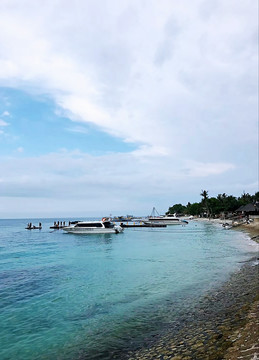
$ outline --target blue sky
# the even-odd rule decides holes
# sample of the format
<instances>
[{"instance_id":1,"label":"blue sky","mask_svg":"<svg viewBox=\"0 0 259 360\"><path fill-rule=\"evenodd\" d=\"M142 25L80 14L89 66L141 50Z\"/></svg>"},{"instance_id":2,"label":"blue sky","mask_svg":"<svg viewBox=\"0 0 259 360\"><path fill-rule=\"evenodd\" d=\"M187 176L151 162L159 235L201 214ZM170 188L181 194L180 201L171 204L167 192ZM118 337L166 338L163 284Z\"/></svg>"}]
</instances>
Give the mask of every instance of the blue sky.
<instances>
[{"instance_id":1,"label":"blue sky","mask_svg":"<svg viewBox=\"0 0 259 360\"><path fill-rule=\"evenodd\" d=\"M39 156L51 152L57 152L65 147L69 152L75 149L95 155L100 155L109 152L125 152L134 150L135 145L126 143L121 139L114 137L98 129L94 124L88 123L74 123L68 118L60 114L58 109L54 102L46 96L42 95L34 96L18 89L6 88L1 88L1 96L2 102L0 106L0 115L7 111L10 115L1 117L6 118L5 135L1 138L0 148L1 154L7 156L19 152L21 156Z\"/></svg>"},{"instance_id":2,"label":"blue sky","mask_svg":"<svg viewBox=\"0 0 259 360\"><path fill-rule=\"evenodd\" d=\"M148 214L154 205L163 214L173 203L199 201L201 188L208 190L211 197L223 192L237 196L244 191L254 193L258 188L258 3L251 0L244 2L240 0L201 0L129 1L102 1L102 6L93 0L79 0L74 4L66 0L35 2L28 0L3 0L1 4L0 23L0 217L77 216L100 216L110 214L132 213L137 215Z\"/></svg>"}]
</instances>

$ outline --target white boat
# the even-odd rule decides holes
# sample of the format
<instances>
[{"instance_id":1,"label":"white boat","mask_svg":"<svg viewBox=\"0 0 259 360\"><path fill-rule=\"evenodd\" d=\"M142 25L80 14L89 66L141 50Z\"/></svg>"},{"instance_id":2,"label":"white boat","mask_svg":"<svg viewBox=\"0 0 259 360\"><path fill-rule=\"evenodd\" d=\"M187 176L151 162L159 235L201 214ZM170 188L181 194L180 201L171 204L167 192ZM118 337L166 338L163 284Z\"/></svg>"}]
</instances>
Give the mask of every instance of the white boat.
<instances>
[{"instance_id":1,"label":"white boat","mask_svg":"<svg viewBox=\"0 0 259 360\"><path fill-rule=\"evenodd\" d=\"M228 223L223 223L222 226L225 227L223 228L227 230L232 228L233 226Z\"/></svg>"},{"instance_id":2,"label":"white boat","mask_svg":"<svg viewBox=\"0 0 259 360\"><path fill-rule=\"evenodd\" d=\"M157 212L155 208L154 207L151 214L152 215L148 217L148 221L154 223L158 223L169 225L183 225L183 223L188 223L187 221L183 221L180 219L176 217L176 214L160 215ZM159 215L155 216L155 214L156 213Z\"/></svg>"},{"instance_id":3,"label":"white boat","mask_svg":"<svg viewBox=\"0 0 259 360\"><path fill-rule=\"evenodd\" d=\"M69 226L63 227L63 230L69 233L78 234L94 234L119 233L123 231L123 229L121 226L113 224L110 220L109 218L103 218L102 220L98 221L81 221L76 223Z\"/></svg>"},{"instance_id":4,"label":"white boat","mask_svg":"<svg viewBox=\"0 0 259 360\"><path fill-rule=\"evenodd\" d=\"M181 220L172 214L167 215L154 217L150 217L147 219L151 222L156 223L160 222L158 223L169 225L178 225L184 223Z\"/></svg>"}]
</instances>

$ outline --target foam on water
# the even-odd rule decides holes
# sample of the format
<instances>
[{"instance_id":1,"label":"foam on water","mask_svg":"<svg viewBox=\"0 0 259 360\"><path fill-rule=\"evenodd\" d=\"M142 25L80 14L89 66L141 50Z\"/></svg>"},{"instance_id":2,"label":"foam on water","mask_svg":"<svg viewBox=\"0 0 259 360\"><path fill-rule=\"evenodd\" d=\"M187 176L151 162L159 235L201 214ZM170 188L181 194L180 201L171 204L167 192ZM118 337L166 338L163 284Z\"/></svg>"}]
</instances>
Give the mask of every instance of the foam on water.
<instances>
[{"instance_id":1,"label":"foam on water","mask_svg":"<svg viewBox=\"0 0 259 360\"><path fill-rule=\"evenodd\" d=\"M54 223L52 219L40 219L44 229L28 231L24 229L29 220L0 220L0 343L0 359L38 359L109 358L111 353L117 349L131 347L171 323L179 321L182 313L195 306L202 294L226 280L232 272L238 270L243 262L255 255L256 247L244 233L228 231L209 223L190 222L187 226L174 226L158 229L125 229L124 234L94 235L90 236L67 234L62 231L51 231L48 227Z\"/></svg>"}]
</instances>

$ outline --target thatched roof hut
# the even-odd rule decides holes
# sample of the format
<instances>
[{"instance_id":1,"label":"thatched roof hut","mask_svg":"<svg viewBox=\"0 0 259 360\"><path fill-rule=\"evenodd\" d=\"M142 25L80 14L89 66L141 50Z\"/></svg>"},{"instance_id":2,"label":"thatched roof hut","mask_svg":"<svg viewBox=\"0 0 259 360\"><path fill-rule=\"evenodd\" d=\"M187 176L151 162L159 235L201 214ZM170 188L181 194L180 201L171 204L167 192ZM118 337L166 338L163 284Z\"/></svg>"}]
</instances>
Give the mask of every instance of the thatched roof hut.
<instances>
[{"instance_id":1,"label":"thatched roof hut","mask_svg":"<svg viewBox=\"0 0 259 360\"><path fill-rule=\"evenodd\" d=\"M245 205L239 207L236 211L236 212L241 213L248 215L259 215L259 204L257 201L256 203L252 203Z\"/></svg>"}]
</instances>

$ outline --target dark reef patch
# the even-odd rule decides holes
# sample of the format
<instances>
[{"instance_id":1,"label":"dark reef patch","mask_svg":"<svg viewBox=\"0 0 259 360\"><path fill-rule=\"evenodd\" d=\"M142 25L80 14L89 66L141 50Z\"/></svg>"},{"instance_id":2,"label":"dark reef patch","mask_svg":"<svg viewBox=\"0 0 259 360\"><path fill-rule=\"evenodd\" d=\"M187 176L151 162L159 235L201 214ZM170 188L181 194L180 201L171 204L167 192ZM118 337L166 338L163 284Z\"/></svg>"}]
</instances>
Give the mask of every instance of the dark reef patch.
<instances>
[{"instance_id":1,"label":"dark reef patch","mask_svg":"<svg viewBox=\"0 0 259 360\"><path fill-rule=\"evenodd\" d=\"M258 281L259 269L259 265L254 263L255 259L248 264L244 265L238 273L233 274L229 280L225 284L215 291L211 291L204 296L194 310L185 315L178 323L165 329L152 340L148 340L144 346L135 351L131 351L124 354L114 354L112 358L117 359L183 359L218 360L223 359L226 352L235 342L233 335L237 329L244 327L247 322L247 315L254 302L259 299L259 285Z\"/></svg>"}]
</instances>

